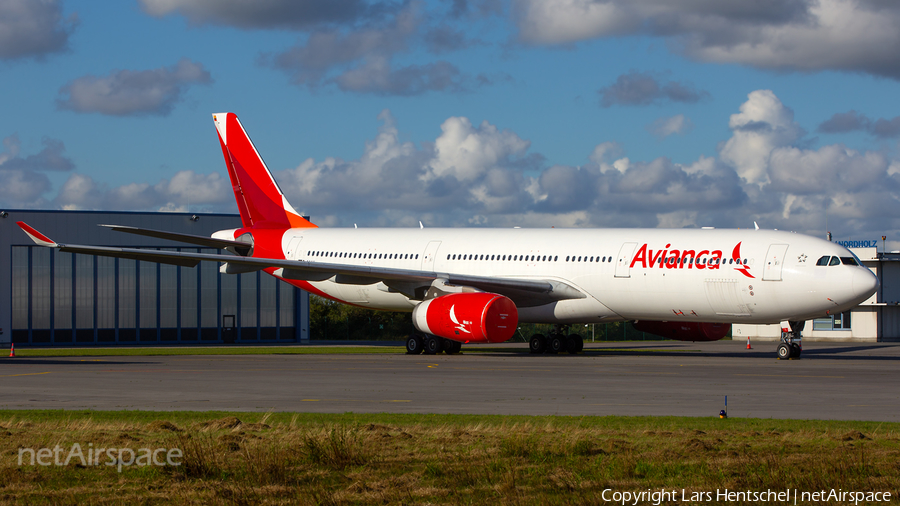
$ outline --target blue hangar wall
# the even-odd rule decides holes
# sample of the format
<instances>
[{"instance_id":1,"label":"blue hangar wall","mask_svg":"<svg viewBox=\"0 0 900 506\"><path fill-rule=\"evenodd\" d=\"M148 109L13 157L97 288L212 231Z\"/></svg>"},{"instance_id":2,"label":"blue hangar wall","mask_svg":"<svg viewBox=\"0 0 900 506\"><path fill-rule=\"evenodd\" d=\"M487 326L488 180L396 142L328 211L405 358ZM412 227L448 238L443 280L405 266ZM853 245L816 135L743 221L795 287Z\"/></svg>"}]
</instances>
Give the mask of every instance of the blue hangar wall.
<instances>
[{"instance_id":1,"label":"blue hangar wall","mask_svg":"<svg viewBox=\"0 0 900 506\"><path fill-rule=\"evenodd\" d=\"M217 250L108 230L98 224L113 224L207 236L218 230L241 227L237 214L5 210L0 215L0 341L26 345L83 345L103 344L300 342L308 340L308 294L262 272L233 275L221 274L216 263L204 262L193 268L165 265L140 261L64 253L35 245L15 223L22 220L61 244L65 243L213 253Z\"/></svg>"}]
</instances>

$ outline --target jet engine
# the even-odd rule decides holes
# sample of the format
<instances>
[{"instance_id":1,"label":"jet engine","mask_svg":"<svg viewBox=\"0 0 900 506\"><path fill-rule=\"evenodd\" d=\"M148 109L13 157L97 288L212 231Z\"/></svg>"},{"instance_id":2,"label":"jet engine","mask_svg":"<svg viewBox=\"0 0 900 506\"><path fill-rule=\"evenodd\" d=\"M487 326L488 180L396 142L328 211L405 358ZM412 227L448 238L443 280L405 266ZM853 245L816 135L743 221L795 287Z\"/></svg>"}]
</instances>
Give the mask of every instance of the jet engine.
<instances>
[{"instance_id":1,"label":"jet engine","mask_svg":"<svg viewBox=\"0 0 900 506\"><path fill-rule=\"evenodd\" d=\"M683 341L714 341L719 340L726 336L731 328L731 324L721 323L687 322L680 322L640 321L634 321L633 325L635 329L641 331L667 338Z\"/></svg>"},{"instance_id":2,"label":"jet engine","mask_svg":"<svg viewBox=\"0 0 900 506\"><path fill-rule=\"evenodd\" d=\"M480 292L443 295L421 303L414 308L412 315L414 325L419 331L464 343L497 343L509 340L516 332L518 320L518 312L514 303L509 298L497 294Z\"/></svg>"}]
</instances>

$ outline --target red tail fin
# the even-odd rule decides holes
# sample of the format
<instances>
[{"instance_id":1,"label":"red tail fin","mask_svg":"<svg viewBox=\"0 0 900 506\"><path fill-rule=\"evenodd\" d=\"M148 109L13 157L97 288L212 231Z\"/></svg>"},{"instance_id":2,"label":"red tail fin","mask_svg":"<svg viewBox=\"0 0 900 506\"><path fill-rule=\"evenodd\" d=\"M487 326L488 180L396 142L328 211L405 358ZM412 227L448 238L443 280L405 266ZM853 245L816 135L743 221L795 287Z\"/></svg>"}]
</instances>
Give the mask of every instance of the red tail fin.
<instances>
[{"instance_id":1,"label":"red tail fin","mask_svg":"<svg viewBox=\"0 0 900 506\"><path fill-rule=\"evenodd\" d=\"M213 115L223 153L225 159L243 226L249 228L304 228L317 227L298 214L284 196L235 114L231 113L218 113Z\"/></svg>"}]
</instances>

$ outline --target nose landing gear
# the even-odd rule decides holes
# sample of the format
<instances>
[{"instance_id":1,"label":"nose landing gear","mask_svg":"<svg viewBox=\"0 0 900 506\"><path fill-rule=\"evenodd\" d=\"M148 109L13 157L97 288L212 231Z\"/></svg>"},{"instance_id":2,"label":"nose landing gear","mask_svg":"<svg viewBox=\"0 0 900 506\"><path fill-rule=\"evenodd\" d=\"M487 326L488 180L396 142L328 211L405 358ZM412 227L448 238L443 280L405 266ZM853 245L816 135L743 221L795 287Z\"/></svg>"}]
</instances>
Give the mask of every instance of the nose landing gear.
<instances>
[{"instance_id":1,"label":"nose landing gear","mask_svg":"<svg viewBox=\"0 0 900 506\"><path fill-rule=\"evenodd\" d=\"M805 321L789 321L790 330L782 328L781 341L777 349L777 355L780 360L795 359L799 359L802 351L801 335L802 331L805 326Z\"/></svg>"}]
</instances>

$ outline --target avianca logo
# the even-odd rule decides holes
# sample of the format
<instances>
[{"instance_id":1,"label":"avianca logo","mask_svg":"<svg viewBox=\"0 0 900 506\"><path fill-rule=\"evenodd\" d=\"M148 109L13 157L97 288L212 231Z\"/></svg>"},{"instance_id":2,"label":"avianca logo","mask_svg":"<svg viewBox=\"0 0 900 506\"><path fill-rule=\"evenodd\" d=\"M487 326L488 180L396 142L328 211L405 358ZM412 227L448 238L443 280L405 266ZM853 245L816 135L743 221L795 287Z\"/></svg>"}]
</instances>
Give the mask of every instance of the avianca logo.
<instances>
[{"instance_id":1,"label":"avianca logo","mask_svg":"<svg viewBox=\"0 0 900 506\"><path fill-rule=\"evenodd\" d=\"M456 330L462 331L471 335L471 331L467 330L464 325L469 322L464 321L461 325L455 313L455 304L450 308L449 315L452 322L457 325Z\"/></svg>"},{"instance_id":2,"label":"avianca logo","mask_svg":"<svg viewBox=\"0 0 900 506\"><path fill-rule=\"evenodd\" d=\"M638 250L631 262L629 268L634 268L638 263L643 268L690 269L708 269L712 270L719 269L723 264L723 252L719 250L689 250L669 249L672 244L666 244L665 249L661 250L648 249L648 244L644 243ZM739 266L734 269L750 278L755 278L749 272L749 267L742 263L740 251L741 241L733 248L732 258Z\"/></svg>"},{"instance_id":3,"label":"avianca logo","mask_svg":"<svg viewBox=\"0 0 900 506\"><path fill-rule=\"evenodd\" d=\"M749 267L742 263L740 250L741 242L739 242L733 250L732 255L732 259L740 266L735 268L735 270L741 273L750 278L755 278L749 272Z\"/></svg>"}]
</instances>

